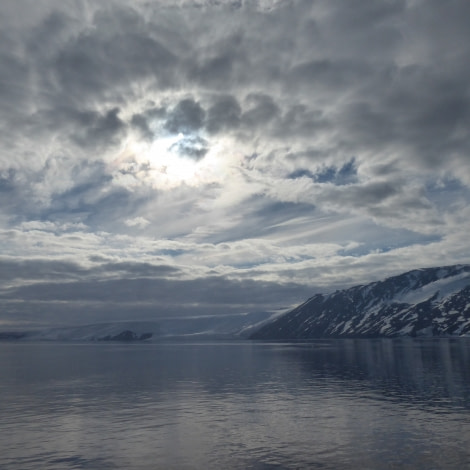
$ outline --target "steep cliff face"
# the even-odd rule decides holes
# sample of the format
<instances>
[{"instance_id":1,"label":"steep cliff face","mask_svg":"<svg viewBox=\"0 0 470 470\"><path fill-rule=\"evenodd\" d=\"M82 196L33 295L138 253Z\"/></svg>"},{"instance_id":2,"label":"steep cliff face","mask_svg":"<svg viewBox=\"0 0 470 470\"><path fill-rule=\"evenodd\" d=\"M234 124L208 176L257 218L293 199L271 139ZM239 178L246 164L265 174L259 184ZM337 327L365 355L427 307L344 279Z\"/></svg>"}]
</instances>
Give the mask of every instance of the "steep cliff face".
<instances>
[{"instance_id":1,"label":"steep cliff face","mask_svg":"<svg viewBox=\"0 0 470 470\"><path fill-rule=\"evenodd\" d=\"M255 339L304 339L326 337L376 337L413 336L470 335L470 265L458 265L436 268L418 269L381 281L354 287L327 295L317 294L296 308L256 331L250 338Z\"/></svg>"}]
</instances>

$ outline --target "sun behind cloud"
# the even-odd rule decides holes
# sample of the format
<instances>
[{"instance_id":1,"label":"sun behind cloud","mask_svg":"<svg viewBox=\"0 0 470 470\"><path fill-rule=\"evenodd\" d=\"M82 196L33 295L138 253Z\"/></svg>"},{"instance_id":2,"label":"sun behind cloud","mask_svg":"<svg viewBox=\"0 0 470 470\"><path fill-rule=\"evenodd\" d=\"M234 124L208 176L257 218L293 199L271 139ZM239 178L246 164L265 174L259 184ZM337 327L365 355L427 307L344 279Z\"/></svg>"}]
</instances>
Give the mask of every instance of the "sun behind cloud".
<instances>
[{"instance_id":1,"label":"sun behind cloud","mask_svg":"<svg viewBox=\"0 0 470 470\"><path fill-rule=\"evenodd\" d=\"M197 186L223 180L228 170L228 159L223 156L228 154L223 142L210 142L197 135L179 134L172 135L157 136L150 142L133 137L129 138L124 144L119 156L113 163L121 175L132 176L136 183L144 181L161 190L168 190L184 184L188 186Z\"/></svg>"},{"instance_id":2,"label":"sun behind cloud","mask_svg":"<svg viewBox=\"0 0 470 470\"><path fill-rule=\"evenodd\" d=\"M201 161L180 153L178 150L185 140L185 136L181 133L177 134L179 135L160 138L155 139L151 144L143 156L155 171L168 186L178 185L184 183L191 185L197 184L198 176L198 167Z\"/></svg>"}]
</instances>

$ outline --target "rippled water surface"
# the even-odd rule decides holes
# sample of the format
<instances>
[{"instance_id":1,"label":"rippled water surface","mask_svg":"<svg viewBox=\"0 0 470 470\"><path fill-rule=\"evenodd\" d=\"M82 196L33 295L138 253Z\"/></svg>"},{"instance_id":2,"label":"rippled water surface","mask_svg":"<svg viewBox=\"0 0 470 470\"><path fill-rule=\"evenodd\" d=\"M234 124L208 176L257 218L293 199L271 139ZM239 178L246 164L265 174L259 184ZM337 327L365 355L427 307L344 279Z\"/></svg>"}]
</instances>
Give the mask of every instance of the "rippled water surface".
<instances>
[{"instance_id":1,"label":"rippled water surface","mask_svg":"<svg viewBox=\"0 0 470 470\"><path fill-rule=\"evenodd\" d=\"M123 344L0 343L0 468L5 469L273 469L470 469L470 341L466 339L409 340L336 340L297 344L234 342Z\"/></svg>"}]
</instances>

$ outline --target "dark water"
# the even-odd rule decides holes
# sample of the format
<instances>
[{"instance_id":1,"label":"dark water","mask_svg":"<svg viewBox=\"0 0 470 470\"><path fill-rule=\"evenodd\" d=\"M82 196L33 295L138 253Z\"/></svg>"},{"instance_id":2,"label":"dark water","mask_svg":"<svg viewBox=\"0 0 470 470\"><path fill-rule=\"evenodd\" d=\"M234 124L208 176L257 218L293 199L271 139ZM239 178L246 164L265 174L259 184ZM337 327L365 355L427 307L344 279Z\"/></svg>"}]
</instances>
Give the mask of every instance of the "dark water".
<instances>
[{"instance_id":1,"label":"dark water","mask_svg":"<svg viewBox=\"0 0 470 470\"><path fill-rule=\"evenodd\" d=\"M307 344L269 344L245 342L216 343L108 344L0 343L0 469L282 469L470 469L470 339L442 340L354 340L320 341Z\"/></svg>"}]
</instances>

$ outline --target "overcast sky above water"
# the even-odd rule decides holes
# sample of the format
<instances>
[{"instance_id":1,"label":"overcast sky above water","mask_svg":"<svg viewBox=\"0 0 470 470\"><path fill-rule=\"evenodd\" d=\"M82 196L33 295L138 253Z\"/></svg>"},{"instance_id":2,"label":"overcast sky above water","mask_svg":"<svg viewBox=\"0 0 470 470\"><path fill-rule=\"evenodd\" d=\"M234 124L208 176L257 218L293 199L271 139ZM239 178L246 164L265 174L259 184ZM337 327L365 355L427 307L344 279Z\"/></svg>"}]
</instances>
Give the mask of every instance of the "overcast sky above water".
<instances>
[{"instance_id":1,"label":"overcast sky above water","mask_svg":"<svg viewBox=\"0 0 470 470\"><path fill-rule=\"evenodd\" d=\"M467 0L165 1L57 1L1 0L0 15L0 326L75 324L114 320L244 312L289 307L316 293L372 281L413 268L469 262L470 202L470 28L470 4Z\"/></svg>"}]
</instances>

